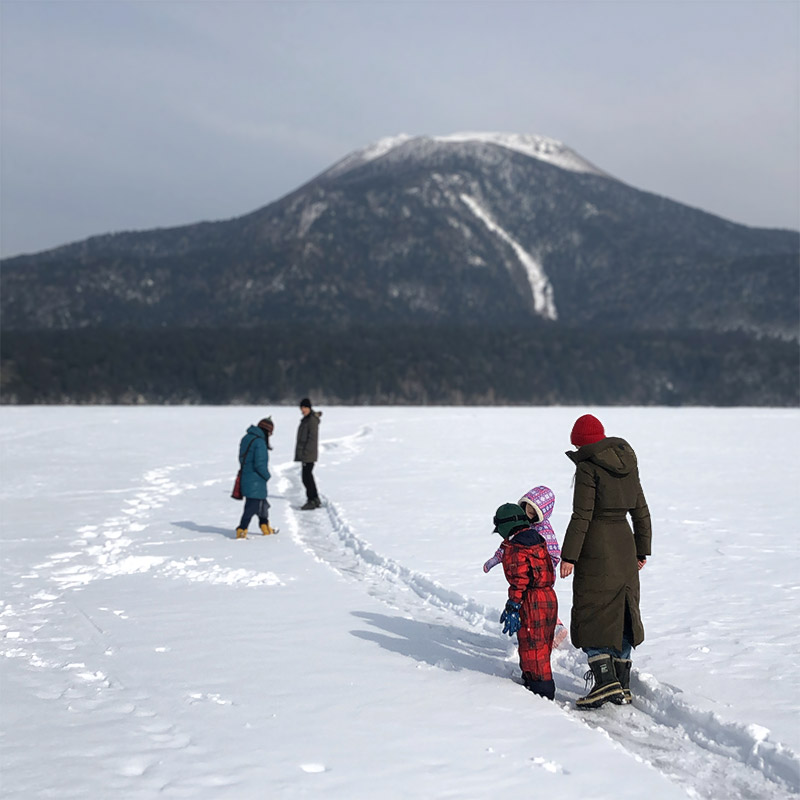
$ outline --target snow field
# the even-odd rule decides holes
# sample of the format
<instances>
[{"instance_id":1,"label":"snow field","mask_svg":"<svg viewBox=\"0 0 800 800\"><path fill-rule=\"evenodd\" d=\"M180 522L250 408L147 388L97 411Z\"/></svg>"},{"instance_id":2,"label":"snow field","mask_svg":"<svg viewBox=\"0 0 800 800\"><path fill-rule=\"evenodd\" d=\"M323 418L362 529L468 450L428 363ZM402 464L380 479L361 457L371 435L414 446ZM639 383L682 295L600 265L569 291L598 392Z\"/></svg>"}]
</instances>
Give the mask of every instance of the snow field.
<instances>
[{"instance_id":1,"label":"snow field","mask_svg":"<svg viewBox=\"0 0 800 800\"><path fill-rule=\"evenodd\" d=\"M200 797L486 797L534 789L567 797L789 797L799 792L797 715L797 549L784 539L796 471L788 454L744 481L720 481L754 452L779 453L799 421L796 411L595 409L609 432L628 437L638 452L655 525L653 557L642 574L647 640L634 656L636 705L580 714L570 704L583 690L584 659L570 647L554 654L558 699L555 705L531 696L519 685L515 650L496 622L506 589L499 570L484 576L480 566L497 545L489 522L495 507L540 482L556 490L555 530L561 539L569 512L571 467L563 452L572 420L584 409L325 409L317 479L327 505L304 513L298 467L291 463L297 409L5 408L1 422L3 548L2 794L7 797ZM277 423L270 490L275 537L231 538L242 506L229 499L238 440L247 424L271 411ZM558 583L562 618L568 618L570 582Z\"/></svg>"}]
</instances>

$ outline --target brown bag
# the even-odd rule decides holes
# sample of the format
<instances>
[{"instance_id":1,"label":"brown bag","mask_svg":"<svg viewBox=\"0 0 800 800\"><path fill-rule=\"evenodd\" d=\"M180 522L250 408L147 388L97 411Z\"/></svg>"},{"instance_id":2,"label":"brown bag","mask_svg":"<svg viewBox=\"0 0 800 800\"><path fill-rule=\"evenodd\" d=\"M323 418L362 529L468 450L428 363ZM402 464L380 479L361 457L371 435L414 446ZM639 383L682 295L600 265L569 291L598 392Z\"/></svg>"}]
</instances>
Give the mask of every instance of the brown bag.
<instances>
[{"instance_id":1,"label":"brown bag","mask_svg":"<svg viewBox=\"0 0 800 800\"><path fill-rule=\"evenodd\" d=\"M234 499L238 500L242 500L243 496L241 490L241 482L242 472L241 467L237 474L231 496Z\"/></svg>"},{"instance_id":2,"label":"brown bag","mask_svg":"<svg viewBox=\"0 0 800 800\"><path fill-rule=\"evenodd\" d=\"M231 496L233 499L242 500L243 496L241 489L242 467L250 447L255 439L254 439L248 444L243 457L240 463L240 468L237 474Z\"/></svg>"}]
</instances>

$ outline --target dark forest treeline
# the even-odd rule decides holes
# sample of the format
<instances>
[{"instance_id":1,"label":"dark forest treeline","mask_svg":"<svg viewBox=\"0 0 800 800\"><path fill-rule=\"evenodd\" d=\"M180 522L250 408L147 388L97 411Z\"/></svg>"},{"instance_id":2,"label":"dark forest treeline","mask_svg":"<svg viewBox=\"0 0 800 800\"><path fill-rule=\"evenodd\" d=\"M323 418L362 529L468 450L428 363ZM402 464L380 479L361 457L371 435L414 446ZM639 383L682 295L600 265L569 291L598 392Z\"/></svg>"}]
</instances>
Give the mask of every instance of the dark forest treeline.
<instances>
[{"instance_id":1,"label":"dark forest treeline","mask_svg":"<svg viewBox=\"0 0 800 800\"><path fill-rule=\"evenodd\" d=\"M306 393L327 404L452 404L745 405L800 406L800 355L797 342L754 338L740 333L587 331L539 322L507 328L474 326L352 326L320 329L280 324L249 328L127 330L5 331L1 340L0 400L5 404L131 404L291 404Z\"/></svg>"}]
</instances>

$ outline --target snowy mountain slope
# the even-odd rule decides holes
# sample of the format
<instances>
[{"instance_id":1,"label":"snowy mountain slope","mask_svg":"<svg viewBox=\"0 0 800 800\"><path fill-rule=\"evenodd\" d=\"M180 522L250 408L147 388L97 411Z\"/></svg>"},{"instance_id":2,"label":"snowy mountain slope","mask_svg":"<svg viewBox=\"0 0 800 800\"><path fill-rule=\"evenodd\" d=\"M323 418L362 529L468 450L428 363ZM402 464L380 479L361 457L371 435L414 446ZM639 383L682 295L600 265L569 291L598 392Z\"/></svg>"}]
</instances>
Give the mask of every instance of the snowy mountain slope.
<instances>
[{"instance_id":1,"label":"snowy mountain slope","mask_svg":"<svg viewBox=\"0 0 800 800\"><path fill-rule=\"evenodd\" d=\"M800 242L797 232L751 229L636 189L610 177L558 142L530 135L469 133L435 137L391 137L359 150L282 199L237 219L169 229L101 236L43 253L2 261L2 325L9 329L62 329L248 326L264 320L320 324L504 324L556 319L561 326L667 331L745 331L749 334L798 340L800 282L796 269Z\"/></svg>"},{"instance_id":2,"label":"snowy mountain slope","mask_svg":"<svg viewBox=\"0 0 800 800\"><path fill-rule=\"evenodd\" d=\"M91 796L227 798L294 797L493 797L530 788L563 798L628 797L784 798L799 793L796 664L800 634L796 626L797 550L783 538L797 471L790 458L750 478L747 507L733 502L740 489L714 480L712 464L722 448L733 462L755 446L771 448L797 433L797 411L600 409L607 427L635 442L655 524L654 555L642 576L647 640L635 655L635 707L580 715L569 702L583 689L583 659L569 648L554 657L559 698L554 705L532 697L518 684L515 651L496 623L505 592L502 575L479 568L496 544L488 523L495 506L543 479L557 491L555 526L560 538L568 515L570 468L562 447L575 409L326 409L318 482L328 504L317 513L300 512L302 492L292 454L296 409L272 409L276 424L270 490L276 537L230 538L241 505L229 499L238 437L264 409L5 409L1 421L4 600L2 610L4 713L0 752L6 797ZM531 445L510 446L531 425L541 432ZM562 617L569 607L569 583L558 582ZM40 458L41 436L47 437L53 459ZM698 470L687 480L687 457Z\"/></svg>"},{"instance_id":3,"label":"snowy mountain slope","mask_svg":"<svg viewBox=\"0 0 800 800\"><path fill-rule=\"evenodd\" d=\"M350 154L322 174L327 178L338 177L355 168L382 157L402 146L408 145L403 154L406 158L424 154L429 142L455 143L478 142L505 148L573 172L592 174L608 177L604 172L561 142L552 138L530 134L477 132L472 132L426 137L415 137L405 134L384 138Z\"/></svg>"},{"instance_id":4,"label":"snowy mountain slope","mask_svg":"<svg viewBox=\"0 0 800 800\"><path fill-rule=\"evenodd\" d=\"M472 132L433 137L438 141L448 142L475 141L493 144L507 148L571 171L610 177L604 172L560 141L547 137L529 134Z\"/></svg>"},{"instance_id":5,"label":"snowy mountain slope","mask_svg":"<svg viewBox=\"0 0 800 800\"><path fill-rule=\"evenodd\" d=\"M556 320L558 316L553 297L553 287L542 267L539 259L534 257L497 224L480 204L474 198L462 193L459 198L464 202L477 218L481 220L488 229L503 241L509 244L525 270L530 286L534 304L534 312L545 319Z\"/></svg>"}]
</instances>

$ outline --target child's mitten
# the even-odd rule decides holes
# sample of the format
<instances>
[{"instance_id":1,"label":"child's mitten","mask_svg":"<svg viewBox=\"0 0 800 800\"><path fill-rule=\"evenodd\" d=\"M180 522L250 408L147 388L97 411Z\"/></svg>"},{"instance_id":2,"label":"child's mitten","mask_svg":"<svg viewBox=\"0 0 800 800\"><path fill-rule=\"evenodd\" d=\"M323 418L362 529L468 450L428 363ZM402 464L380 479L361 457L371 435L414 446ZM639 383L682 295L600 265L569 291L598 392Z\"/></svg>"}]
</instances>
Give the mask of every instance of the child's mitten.
<instances>
[{"instance_id":1,"label":"child's mitten","mask_svg":"<svg viewBox=\"0 0 800 800\"><path fill-rule=\"evenodd\" d=\"M503 554L503 549L501 546L487 562L483 566L483 570L486 574L494 567L502 562Z\"/></svg>"},{"instance_id":2,"label":"child's mitten","mask_svg":"<svg viewBox=\"0 0 800 800\"><path fill-rule=\"evenodd\" d=\"M568 630L559 619L555 628L553 644L553 648L557 648L568 638Z\"/></svg>"},{"instance_id":3,"label":"child's mitten","mask_svg":"<svg viewBox=\"0 0 800 800\"><path fill-rule=\"evenodd\" d=\"M504 624L503 633L512 636L520 630L521 622L519 612L521 604L508 600L504 610L501 615L499 621Z\"/></svg>"}]
</instances>

